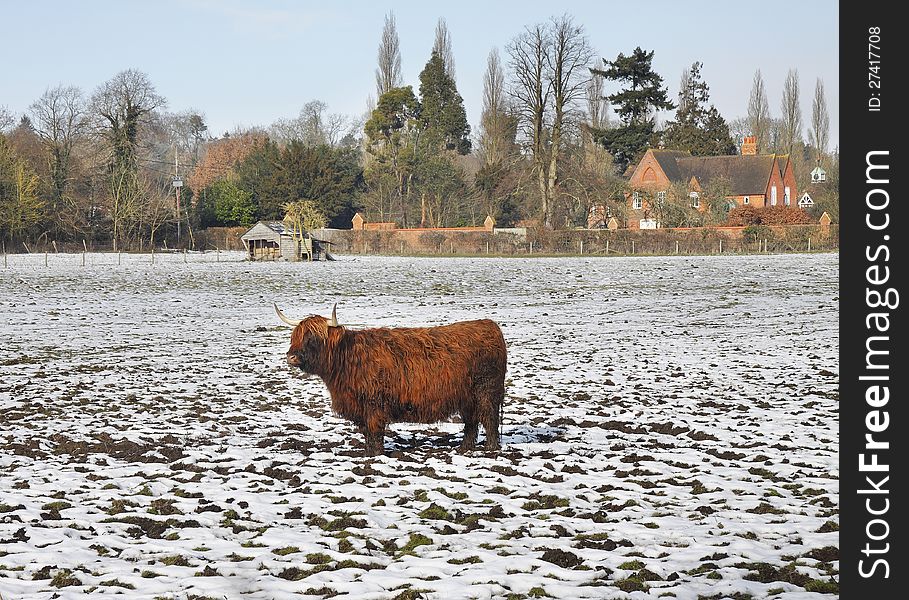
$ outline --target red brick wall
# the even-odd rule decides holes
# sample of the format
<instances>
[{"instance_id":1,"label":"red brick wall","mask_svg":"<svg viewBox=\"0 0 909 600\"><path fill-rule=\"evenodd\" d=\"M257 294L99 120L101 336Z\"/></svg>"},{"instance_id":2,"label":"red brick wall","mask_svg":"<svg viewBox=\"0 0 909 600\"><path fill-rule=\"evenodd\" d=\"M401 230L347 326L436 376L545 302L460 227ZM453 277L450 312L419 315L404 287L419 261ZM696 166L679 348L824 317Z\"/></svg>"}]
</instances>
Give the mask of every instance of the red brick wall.
<instances>
[{"instance_id":1,"label":"red brick wall","mask_svg":"<svg viewBox=\"0 0 909 600\"><path fill-rule=\"evenodd\" d=\"M776 185L777 191L777 206L785 206L785 189L788 185L790 189L790 208L798 208L798 192L794 174L791 163L787 157L777 157L774 162L766 193L766 199L765 206L772 206L771 201L772 188ZM785 169L782 177L779 173L781 169Z\"/></svg>"},{"instance_id":2,"label":"red brick wall","mask_svg":"<svg viewBox=\"0 0 909 600\"><path fill-rule=\"evenodd\" d=\"M634 189L646 190L648 194L655 197L658 191L669 191L671 183L654 157L652 150L648 150L634 171L629 181L630 187ZM636 229L640 227L640 220L648 216L649 207L647 197L643 198L643 207L639 210L633 209L633 194L629 193L626 197L626 219L628 228ZM652 174L653 179L645 182L645 174Z\"/></svg>"}]
</instances>

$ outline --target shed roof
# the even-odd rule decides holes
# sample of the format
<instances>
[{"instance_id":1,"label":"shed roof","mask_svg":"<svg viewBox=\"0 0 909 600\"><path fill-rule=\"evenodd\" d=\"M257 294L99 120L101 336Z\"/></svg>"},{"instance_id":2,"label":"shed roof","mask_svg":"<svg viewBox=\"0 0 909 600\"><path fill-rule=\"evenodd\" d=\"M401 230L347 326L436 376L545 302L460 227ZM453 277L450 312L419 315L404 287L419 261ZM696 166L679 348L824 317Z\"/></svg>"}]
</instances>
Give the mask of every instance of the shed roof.
<instances>
[{"instance_id":1,"label":"shed roof","mask_svg":"<svg viewBox=\"0 0 909 600\"><path fill-rule=\"evenodd\" d=\"M260 221L241 236L241 239L247 240L254 239L278 239L282 236L291 236L295 235L295 230L287 226L281 221Z\"/></svg>"}]
</instances>

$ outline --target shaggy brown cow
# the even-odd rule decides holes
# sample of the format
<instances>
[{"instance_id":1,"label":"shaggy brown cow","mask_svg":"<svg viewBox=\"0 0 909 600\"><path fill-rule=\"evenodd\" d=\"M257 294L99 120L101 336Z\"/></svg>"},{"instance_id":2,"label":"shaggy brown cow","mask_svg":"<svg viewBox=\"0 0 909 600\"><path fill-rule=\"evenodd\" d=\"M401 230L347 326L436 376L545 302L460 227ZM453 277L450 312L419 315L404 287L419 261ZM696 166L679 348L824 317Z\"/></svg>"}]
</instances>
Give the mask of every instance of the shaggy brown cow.
<instances>
[{"instance_id":1,"label":"shaggy brown cow","mask_svg":"<svg viewBox=\"0 0 909 600\"><path fill-rule=\"evenodd\" d=\"M464 422L464 437L460 450L467 451L474 447L480 422L486 433L486 450L496 450L500 444L500 412L503 404L506 367L506 346L499 326L491 320L466 321L443 326L418 328L381 328L353 330L338 325L334 308L331 320L321 316L310 316L299 321L289 319L274 305L280 319L294 328L287 357L288 364L322 379L330 392L333 412L356 424L365 437L367 456L383 453L384 433L387 424L397 422L436 423L458 413Z\"/></svg>"}]
</instances>

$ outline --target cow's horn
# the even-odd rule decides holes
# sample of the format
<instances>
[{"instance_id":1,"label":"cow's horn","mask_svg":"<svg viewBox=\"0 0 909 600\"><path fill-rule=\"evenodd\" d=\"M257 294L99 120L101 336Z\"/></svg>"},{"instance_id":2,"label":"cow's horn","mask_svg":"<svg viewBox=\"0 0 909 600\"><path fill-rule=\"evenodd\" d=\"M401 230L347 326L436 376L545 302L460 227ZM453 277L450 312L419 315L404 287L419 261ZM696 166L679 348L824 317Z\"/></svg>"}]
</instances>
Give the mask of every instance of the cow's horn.
<instances>
[{"instance_id":1,"label":"cow's horn","mask_svg":"<svg viewBox=\"0 0 909 600\"><path fill-rule=\"evenodd\" d=\"M337 305L335 304L334 304L332 312L332 318L331 316L330 326L334 327L338 327L338 322L336 316L336 309Z\"/></svg>"},{"instance_id":2,"label":"cow's horn","mask_svg":"<svg viewBox=\"0 0 909 600\"><path fill-rule=\"evenodd\" d=\"M283 322L292 327L295 327L302 321L298 320L293 320L286 317L278 307L276 303L274 303L274 307L276 312L278 316Z\"/></svg>"}]
</instances>

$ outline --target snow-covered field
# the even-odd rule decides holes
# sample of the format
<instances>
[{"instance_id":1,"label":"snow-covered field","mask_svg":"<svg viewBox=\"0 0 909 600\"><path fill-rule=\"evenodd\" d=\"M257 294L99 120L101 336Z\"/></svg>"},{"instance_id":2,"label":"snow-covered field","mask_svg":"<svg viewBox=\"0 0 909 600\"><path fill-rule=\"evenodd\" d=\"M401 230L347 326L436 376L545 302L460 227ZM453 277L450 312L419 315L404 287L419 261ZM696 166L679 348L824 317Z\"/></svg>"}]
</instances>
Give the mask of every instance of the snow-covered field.
<instances>
[{"instance_id":1,"label":"snow-covered field","mask_svg":"<svg viewBox=\"0 0 909 600\"><path fill-rule=\"evenodd\" d=\"M0 273L0 595L1 599L98 597L173 598L645 598L831 598L838 570L837 255L524 259L344 257L337 262L306 264L213 262L213 257L147 256L94 256L86 268L78 255L40 256L13 256ZM351 424L332 415L322 382L293 373L284 360L290 334L272 312L273 299L291 317L328 313L337 301L339 321L358 326L430 325L477 317L497 319L510 347L502 452L459 454L460 424L394 425L386 440L386 457L362 458L363 440Z\"/></svg>"}]
</instances>

